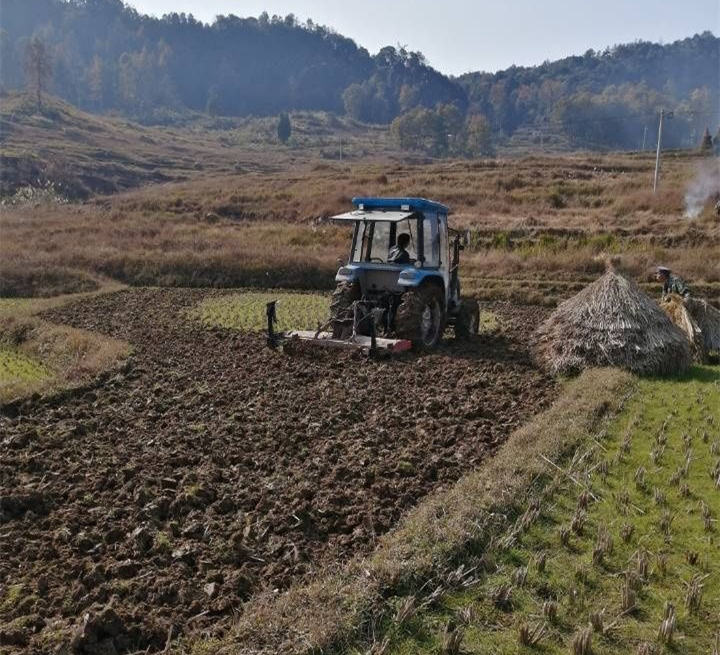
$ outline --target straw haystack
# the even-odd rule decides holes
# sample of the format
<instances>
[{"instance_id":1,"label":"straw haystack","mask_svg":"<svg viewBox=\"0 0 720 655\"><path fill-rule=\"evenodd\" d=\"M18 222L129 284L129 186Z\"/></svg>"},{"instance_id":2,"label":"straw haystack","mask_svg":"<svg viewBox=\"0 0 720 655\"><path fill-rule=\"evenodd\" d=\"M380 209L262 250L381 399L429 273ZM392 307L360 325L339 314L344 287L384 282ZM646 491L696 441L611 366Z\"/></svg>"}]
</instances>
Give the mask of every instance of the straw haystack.
<instances>
[{"instance_id":1,"label":"straw haystack","mask_svg":"<svg viewBox=\"0 0 720 655\"><path fill-rule=\"evenodd\" d=\"M674 294L661 304L663 308L675 324L687 335L694 352L695 359L701 362L707 361L709 355L713 352L720 352L720 312L704 300L692 298L684 299Z\"/></svg>"},{"instance_id":2,"label":"straw haystack","mask_svg":"<svg viewBox=\"0 0 720 655\"><path fill-rule=\"evenodd\" d=\"M635 284L611 269L595 282L570 299L562 303L536 333L534 348L536 359L552 373L573 374L592 366L611 366L624 368L641 375L660 375L676 373L687 369L691 365L692 357L688 342L682 331L673 324L665 312Z\"/></svg>"},{"instance_id":3,"label":"straw haystack","mask_svg":"<svg viewBox=\"0 0 720 655\"><path fill-rule=\"evenodd\" d=\"M693 318L701 330L703 337L703 341L706 353L715 352L720 353L720 310L712 306L707 301L700 299L690 298L685 302Z\"/></svg>"}]
</instances>

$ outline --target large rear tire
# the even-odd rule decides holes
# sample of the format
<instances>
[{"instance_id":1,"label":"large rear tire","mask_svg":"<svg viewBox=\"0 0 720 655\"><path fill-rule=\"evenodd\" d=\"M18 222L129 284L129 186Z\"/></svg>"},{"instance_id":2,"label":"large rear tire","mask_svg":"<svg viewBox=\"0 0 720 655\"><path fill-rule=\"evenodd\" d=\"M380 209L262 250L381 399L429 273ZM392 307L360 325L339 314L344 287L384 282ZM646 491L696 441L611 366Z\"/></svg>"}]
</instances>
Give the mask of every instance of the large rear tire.
<instances>
[{"instance_id":1,"label":"large rear tire","mask_svg":"<svg viewBox=\"0 0 720 655\"><path fill-rule=\"evenodd\" d=\"M469 299L463 299L459 308L454 327L454 331L456 339L467 339L478 334L479 330L480 307L477 301Z\"/></svg>"},{"instance_id":2,"label":"large rear tire","mask_svg":"<svg viewBox=\"0 0 720 655\"><path fill-rule=\"evenodd\" d=\"M331 297L330 306L330 325L334 338L343 338L347 333L351 335L353 324L353 303L361 299L361 291L359 281L351 282L339 282Z\"/></svg>"},{"instance_id":3,"label":"large rear tire","mask_svg":"<svg viewBox=\"0 0 720 655\"><path fill-rule=\"evenodd\" d=\"M432 287L427 287L408 291L403 294L402 299L395 316L395 331L398 338L410 340L417 351L435 348L441 340L445 325L445 316L443 299L441 291Z\"/></svg>"}]
</instances>

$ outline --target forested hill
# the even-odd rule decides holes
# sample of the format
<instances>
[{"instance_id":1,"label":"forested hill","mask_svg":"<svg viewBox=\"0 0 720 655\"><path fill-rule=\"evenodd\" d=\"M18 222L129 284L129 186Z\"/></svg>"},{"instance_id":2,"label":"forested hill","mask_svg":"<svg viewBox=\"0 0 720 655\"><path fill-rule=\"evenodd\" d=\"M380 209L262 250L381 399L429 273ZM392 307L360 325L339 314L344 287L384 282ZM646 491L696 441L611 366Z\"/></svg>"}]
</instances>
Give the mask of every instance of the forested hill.
<instances>
[{"instance_id":1,"label":"forested hill","mask_svg":"<svg viewBox=\"0 0 720 655\"><path fill-rule=\"evenodd\" d=\"M84 109L97 112L118 111L142 121L171 122L189 111L231 116L270 115L293 110L322 110L346 114L361 121L387 124L400 117L394 132L406 146L447 151L447 135L474 131L478 145L486 142L489 130L498 138L510 138L520 127L557 132L582 146L637 147L640 132L652 122L660 106L675 110L677 119L668 125L668 145L689 145L706 126L718 127L720 40L709 32L667 45L636 43L528 68L514 67L496 74L476 73L453 79L430 67L421 54L387 46L374 56L351 40L310 21L301 24L293 17L261 16L257 18L220 17L206 25L185 14L172 14L159 19L140 14L119 0L2 0L0 43L0 83L5 91L25 87L29 44L41 43L51 67L48 91Z\"/></svg>"},{"instance_id":2,"label":"forested hill","mask_svg":"<svg viewBox=\"0 0 720 655\"><path fill-rule=\"evenodd\" d=\"M720 39L708 32L665 45L643 42L616 46L599 53L590 49L583 56L574 56L533 67L513 67L495 74L469 73L458 80L466 91L471 111L487 115L496 127L510 134L522 126L558 125L576 139L621 145L631 135L635 141L645 125L652 124L660 107L676 111L678 122L668 127L678 146L694 132L696 136L707 126L717 128L720 117Z\"/></svg>"},{"instance_id":3,"label":"forested hill","mask_svg":"<svg viewBox=\"0 0 720 655\"><path fill-rule=\"evenodd\" d=\"M314 23L299 24L292 15L283 18L264 14L257 18L218 17L212 25L202 24L190 15L174 14L158 19L139 14L119 0L2 0L2 83L7 89L23 86L25 50L29 38L36 35L48 45L53 63L53 91L62 98L85 109L100 110L117 109L139 118L186 109L228 115L268 115L291 109L311 109L345 112L344 92L356 82L373 87L352 87L348 94L359 118L374 122L389 122L405 108L403 90L412 90L412 103L455 103L464 109L466 98L461 87L425 64L422 56L388 47L373 57L349 39Z\"/></svg>"}]
</instances>

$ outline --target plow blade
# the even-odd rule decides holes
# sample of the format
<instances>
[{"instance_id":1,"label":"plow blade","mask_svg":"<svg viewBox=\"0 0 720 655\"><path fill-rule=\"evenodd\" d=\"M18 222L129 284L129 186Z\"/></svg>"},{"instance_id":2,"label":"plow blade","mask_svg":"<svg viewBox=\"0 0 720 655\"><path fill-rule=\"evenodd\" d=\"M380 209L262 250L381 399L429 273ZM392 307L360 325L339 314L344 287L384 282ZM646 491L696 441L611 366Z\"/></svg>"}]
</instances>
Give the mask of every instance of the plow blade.
<instances>
[{"instance_id":1,"label":"plow blade","mask_svg":"<svg viewBox=\"0 0 720 655\"><path fill-rule=\"evenodd\" d=\"M334 338L331 332L299 331L290 331L284 335L286 339L296 339L322 347L341 349L356 349L372 351L384 351L390 353L399 353L411 350L413 342L406 340L356 335L347 339Z\"/></svg>"}]
</instances>

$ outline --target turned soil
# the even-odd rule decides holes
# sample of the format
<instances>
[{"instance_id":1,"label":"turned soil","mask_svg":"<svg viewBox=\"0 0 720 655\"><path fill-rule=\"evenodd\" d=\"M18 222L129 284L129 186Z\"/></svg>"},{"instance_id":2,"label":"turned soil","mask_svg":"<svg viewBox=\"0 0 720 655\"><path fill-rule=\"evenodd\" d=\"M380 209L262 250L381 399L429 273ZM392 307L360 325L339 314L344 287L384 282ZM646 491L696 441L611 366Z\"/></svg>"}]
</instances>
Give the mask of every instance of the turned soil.
<instances>
[{"instance_id":1,"label":"turned soil","mask_svg":"<svg viewBox=\"0 0 720 655\"><path fill-rule=\"evenodd\" d=\"M244 601L261 589L282 589L317 569L371 551L378 536L388 531L406 511L431 491L452 483L495 451L513 429L551 401L556 385L533 367L526 338L546 314L541 308L495 304L502 328L464 343L448 338L437 353L374 362L354 353L301 351L290 354L266 350L263 335L205 328L185 318L187 310L215 291L139 289L103 295L49 312L44 318L128 340L134 350L124 370L68 397L30 400L0 410L0 578L4 583L0 612L0 643L19 652L54 652L64 644L70 653L110 653L163 648L170 629L174 637L188 632L223 633Z\"/></svg>"}]
</instances>

